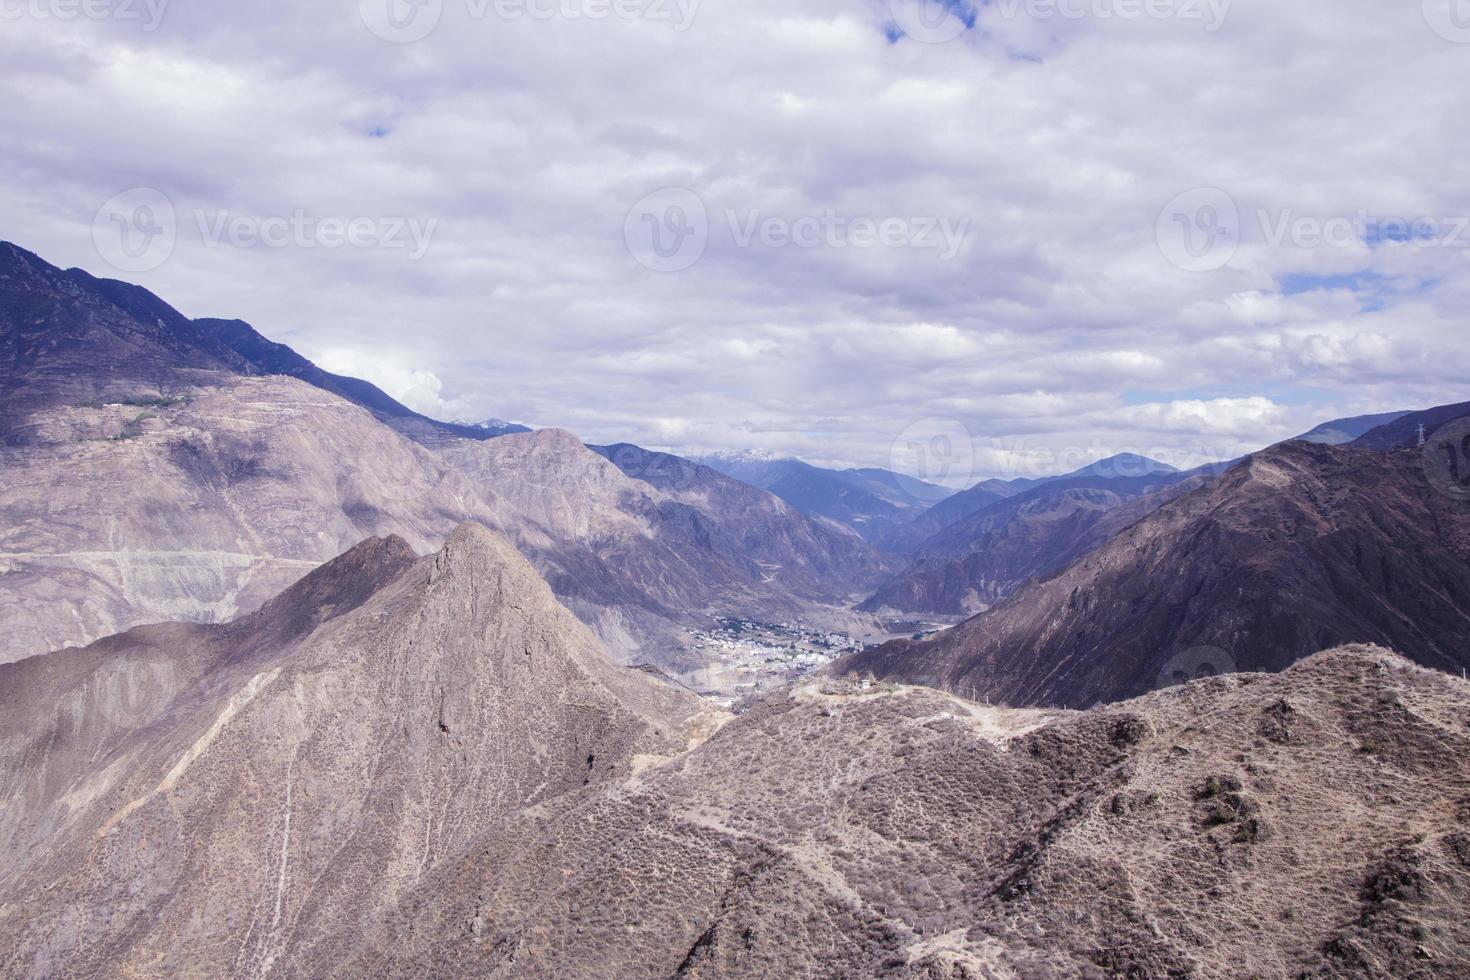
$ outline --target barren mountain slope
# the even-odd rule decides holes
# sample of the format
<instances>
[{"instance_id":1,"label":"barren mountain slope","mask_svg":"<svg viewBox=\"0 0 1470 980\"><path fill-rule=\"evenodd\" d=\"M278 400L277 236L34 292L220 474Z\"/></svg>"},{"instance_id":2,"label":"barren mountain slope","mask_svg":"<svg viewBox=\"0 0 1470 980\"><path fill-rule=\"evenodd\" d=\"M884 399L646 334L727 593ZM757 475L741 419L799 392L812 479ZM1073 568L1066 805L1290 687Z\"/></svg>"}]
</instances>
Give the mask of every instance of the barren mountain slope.
<instances>
[{"instance_id":1,"label":"barren mountain slope","mask_svg":"<svg viewBox=\"0 0 1470 980\"><path fill-rule=\"evenodd\" d=\"M0 788L5 804L0 813L0 880L21 867L48 836L62 828L70 807L57 805L124 738L165 718L170 705L186 691L209 682L217 671L228 678L232 661L276 654L308 635L325 621L356 609L409 568L418 558L402 538L371 538L311 574L252 614L225 625L167 624L142 627L91 645L0 668Z\"/></svg>"},{"instance_id":2,"label":"barren mountain slope","mask_svg":"<svg viewBox=\"0 0 1470 980\"><path fill-rule=\"evenodd\" d=\"M462 441L440 447L441 456L504 501L516 515L515 537L571 608L591 624L621 659L655 657L660 665L683 671L703 664L680 659L680 627L707 626L715 616L739 616L779 622L797 619L827 625L856 618L846 611L844 600L874 582L884 565L856 536L820 525L768 494L679 459L695 471L688 479L668 478L646 466L626 471L563 431L544 430L485 442ZM613 457L626 463L631 446Z\"/></svg>"},{"instance_id":3,"label":"barren mountain slope","mask_svg":"<svg viewBox=\"0 0 1470 980\"><path fill-rule=\"evenodd\" d=\"M507 833L487 834L422 882L378 935L341 934L308 967L339 976L656 977L832 976L1017 977L1465 976L1470 963L1470 685L1372 648L1353 648L1315 656L1280 676L1240 675L1205 680L1083 715L986 708L931 690L824 680L769 698L684 758L605 789L561 813L545 807ZM364 949L357 961L336 962L334 953Z\"/></svg>"},{"instance_id":4,"label":"barren mountain slope","mask_svg":"<svg viewBox=\"0 0 1470 980\"><path fill-rule=\"evenodd\" d=\"M652 486L677 501L711 515L720 525L718 534L700 533L708 547L730 556L755 560L769 575L799 595L822 601L839 602L870 588L894 567L893 559L876 552L849 528L820 517L812 517L773 493L752 486L691 460L626 444L594 449L633 479Z\"/></svg>"},{"instance_id":5,"label":"barren mountain slope","mask_svg":"<svg viewBox=\"0 0 1470 980\"><path fill-rule=\"evenodd\" d=\"M1081 707L1145 693L1195 648L1213 647L1212 662L1244 670L1277 670L1319 649L1351 641L1387 644L1420 663L1457 671L1470 661L1470 508L1461 500L1431 488L1417 452L1381 453L1294 442L1257 453L1212 484L1169 503L1049 579L1026 586L1000 605L927 642L895 642L856 655L842 665L849 671L929 684L998 703Z\"/></svg>"},{"instance_id":6,"label":"barren mountain slope","mask_svg":"<svg viewBox=\"0 0 1470 980\"><path fill-rule=\"evenodd\" d=\"M340 398L288 378L238 378L220 374L208 386L179 390L179 400L147 406L81 404L38 411L30 417L30 445L0 451L0 634L0 662L92 640L142 623L178 620L222 622L253 608L315 567L369 536L396 532L419 551L434 549L461 520L500 521L493 498L449 466Z\"/></svg>"},{"instance_id":7,"label":"barren mountain slope","mask_svg":"<svg viewBox=\"0 0 1470 980\"><path fill-rule=\"evenodd\" d=\"M26 809L25 827L49 822L18 868L0 874L0 973L7 975L289 975L351 951L324 945L333 936L370 931L376 919L475 836L498 836L522 809L627 776L658 757L680 753L719 724L723 717L698 700L647 675L617 667L510 544L477 524L459 528L439 554L414 563L364 602L291 643L259 642L263 623L217 632L212 669L195 671L195 638L151 631L136 652L165 666L93 681L113 658L78 650L4 667L4 695L23 716L0 746L10 805ZM134 680L177 677L145 722L120 729L110 714L135 702ZM60 658L83 658L70 685L55 684Z\"/></svg>"},{"instance_id":8,"label":"barren mountain slope","mask_svg":"<svg viewBox=\"0 0 1470 980\"><path fill-rule=\"evenodd\" d=\"M510 535L573 607L622 657L681 667L684 629L719 615L824 621L845 593L875 581L870 550L854 537L814 525L763 491L679 499L622 473L566 433L523 434L490 441L448 440L440 455L413 444L343 399L292 379L212 375L207 386L176 389L176 397L147 404L84 404L40 410L30 415L28 445L0 448L0 628L6 635L0 663L92 640L144 623L174 621L221 622L250 609L367 535L400 534L418 551L433 550L464 519L478 520Z\"/></svg>"}]
</instances>

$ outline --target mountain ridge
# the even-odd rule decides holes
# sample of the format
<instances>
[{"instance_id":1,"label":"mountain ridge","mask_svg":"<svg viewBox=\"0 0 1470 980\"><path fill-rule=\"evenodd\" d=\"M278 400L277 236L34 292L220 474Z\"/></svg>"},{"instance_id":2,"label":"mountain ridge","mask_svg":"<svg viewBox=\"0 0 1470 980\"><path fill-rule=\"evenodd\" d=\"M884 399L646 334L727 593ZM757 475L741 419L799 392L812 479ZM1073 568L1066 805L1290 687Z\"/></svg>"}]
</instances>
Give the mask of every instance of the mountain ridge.
<instances>
[{"instance_id":1,"label":"mountain ridge","mask_svg":"<svg viewBox=\"0 0 1470 980\"><path fill-rule=\"evenodd\" d=\"M1470 561L1470 517L1457 501L1431 487L1415 453L1388 454L1291 441L1255 454L1214 481L1172 500L1049 578L1031 582L995 607L927 642L898 641L845 658L839 669L928 683L1003 703L1082 706L1136 695L1150 688L1170 662L1206 647L1218 669L1279 669L1311 651L1347 642L1391 643L1420 664L1457 670L1467 662L1470 637L1470 597L1463 585Z\"/></svg>"}]
</instances>

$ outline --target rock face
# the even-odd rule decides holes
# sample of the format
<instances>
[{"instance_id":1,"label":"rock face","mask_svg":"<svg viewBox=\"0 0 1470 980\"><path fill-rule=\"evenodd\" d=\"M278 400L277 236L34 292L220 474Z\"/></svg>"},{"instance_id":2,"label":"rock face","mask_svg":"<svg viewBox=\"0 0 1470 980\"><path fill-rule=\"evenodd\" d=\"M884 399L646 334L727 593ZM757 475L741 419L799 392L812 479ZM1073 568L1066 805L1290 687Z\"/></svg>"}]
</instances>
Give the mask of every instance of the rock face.
<instances>
[{"instance_id":1,"label":"rock face","mask_svg":"<svg viewBox=\"0 0 1470 980\"><path fill-rule=\"evenodd\" d=\"M465 525L438 554L415 562L401 540L369 541L258 612L229 626L147 628L98 645L0 667L0 797L5 800L0 872L0 971L7 975L289 975L309 961L325 970L348 950L330 946L335 936L366 932L440 865L481 835L510 831L528 811L626 779L661 756L678 754L717 727L723 717L699 700L644 673L618 668L509 543L479 525Z\"/></svg>"},{"instance_id":2,"label":"rock face","mask_svg":"<svg viewBox=\"0 0 1470 980\"><path fill-rule=\"evenodd\" d=\"M1470 685L1379 650L1356 648L1315 656L1280 676L1242 675L1206 680L1084 715L986 708L931 690L825 682L770 697L690 754L502 833L485 835L418 885L379 932L339 936L321 951L358 950L346 973L377 976L698 977L792 976L1026 977L1463 976L1470 967L1470 837Z\"/></svg>"},{"instance_id":3,"label":"rock face","mask_svg":"<svg viewBox=\"0 0 1470 980\"><path fill-rule=\"evenodd\" d=\"M1388 454L1294 442L1257 453L1211 484L1165 505L1045 581L1033 582L991 610L925 642L895 642L854 655L843 669L934 685L977 698L1015 705L1084 706L1138 695L1179 674L1207 666L1215 670L1279 670L1313 651L1352 641L1388 644L1421 664L1457 671L1470 662L1470 510L1463 500L1431 487L1417 451Z\"/></svg>"}]
</instances>

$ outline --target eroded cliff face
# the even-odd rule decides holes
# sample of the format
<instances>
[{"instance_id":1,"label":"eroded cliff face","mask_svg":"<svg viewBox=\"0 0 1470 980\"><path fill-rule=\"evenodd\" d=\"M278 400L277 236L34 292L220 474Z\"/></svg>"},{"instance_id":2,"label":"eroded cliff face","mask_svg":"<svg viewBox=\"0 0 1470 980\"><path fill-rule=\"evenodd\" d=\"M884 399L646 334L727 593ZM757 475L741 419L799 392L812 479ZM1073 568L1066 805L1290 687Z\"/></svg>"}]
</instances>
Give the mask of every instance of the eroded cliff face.
<instances>
[{"instance_id":1,"label":"eroded cliff face","mask_svg":"<svg viewBox=\"0 0 1470 980\"><path fill-rule=\"evenodd\" d=\"M7 975L153 972L264 975L321 954L328 937L367 930L440 863L525 810L617 780L702 740L724 720L718 710L650 676L616 666L510 543L478 525L465 525L433 556L406 564L402 541L365 544L257 615L228 627L153 628L108 641L108 648L66 652L0 668L6 719L0 740L7 840L0 876L0 960Z\"/></svg>"},{"instance_id":2,"label":"eroded cliff face","mask_svg":"<svg viewBox=\"0 0 1470 980\"><path fill-rule=\"evenodd\" d=\"M0 451L0 629L6 636L0 663L96 639L142 623L171 621L222 622L255 607L313 569L370 535L399 534L420 552L438 546L463 519L502 524L507 511L487 488L473 486L451 467L346 401L292 379L212 376L207 387L192 387L150 404L99 404L49 409L30 415L31 444Z\"/></svg>"}]
</instances>

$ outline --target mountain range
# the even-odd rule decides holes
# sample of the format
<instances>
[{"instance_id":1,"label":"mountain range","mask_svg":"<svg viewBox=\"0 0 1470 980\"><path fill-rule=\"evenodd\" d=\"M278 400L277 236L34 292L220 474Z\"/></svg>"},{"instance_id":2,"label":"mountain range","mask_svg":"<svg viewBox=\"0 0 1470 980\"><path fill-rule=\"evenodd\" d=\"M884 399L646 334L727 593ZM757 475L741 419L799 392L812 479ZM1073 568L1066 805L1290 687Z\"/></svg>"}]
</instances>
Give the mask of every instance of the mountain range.
<instances>
[{"instance_id":1,"label":"mountain range","mask_svg":"<svg viewBox=\"0 0 1470 980\"><path fill-rule=\"evenodd\" d=\"M1308 658L1281 674L1209 678L1087 713L986 707L937 690L836 679L807 680L732 717L648 673L617 667L507 540L470 523L425 559L394 538L368 540L232 624L154 626L0 669L0 969L5 975L684 976L1461 976L1470 965L1470 796L1470 684L1372 647L1348 647Z\"/></svg>"},{"instance_id":2,"label":"mountain range","mask_svg":"<svg viewBox=\"0 0 1470 980\"><path fill-rule=\"evenodd\" d=\"M620 658L682 671L702 665L689 633L728 617L847 626L864 620L847 607L894 569L852 532L804 515L768 494L702 468L696 490L664 490L625 473L564 432L510 433L440 423L417 416L367 384L327 374L236 321L188 320L142 289L57 269L12 245L0 247L0 436L0 511L8 518L0 532L0 626L10 638L0 661L94 640L139 624L169 620L219 622L244 613L365 537L399 534L417 551L431 550L466 519L500 529L519 545Z\"/></svg>"},{"instance_id":3,"label":"mountain range","mask_svg":"<svg viewBox=\"0 0 1470 980\"><path fill-rule=\"evenodd\" d=\"M1213 670L1279 670L1316 651L1348 642L1388 645L1423 664L1457 672L1470 664L1470 509L1429 482L1418 451L1383 452L1294 441L1252 455L1218 478L1165 503L1051 576L1033 581L993 608L927 641L896 641L845 660L844 670L945 687L969 697L1015 705L1085 706L1144 694L1194 658Z\"/></svg>"},{"instance_id":4,"label":"mountain range","mask_svg":"<svg viewBox=\"0 0 1470 980\"><path fill-rule=\"evenodd\" d=\"M707 454L695 461L743 482L770 492L804 513L831 521L851 529L870 542L880 542L885 534L952 495L952 490L880 468L835 470L822 468L794 458L759 452Z\"/></svg>"}]
</instances>

